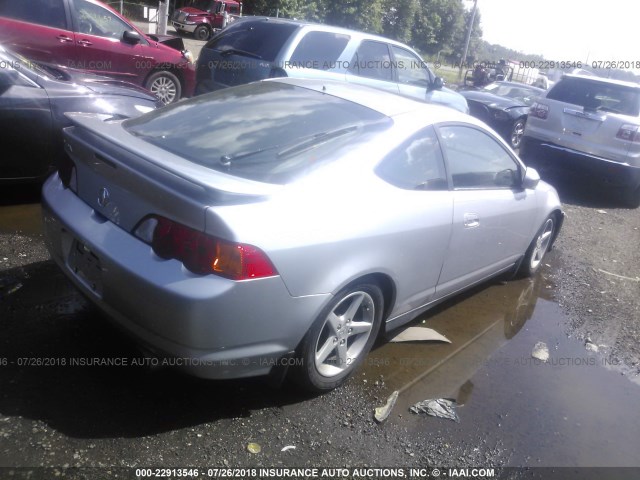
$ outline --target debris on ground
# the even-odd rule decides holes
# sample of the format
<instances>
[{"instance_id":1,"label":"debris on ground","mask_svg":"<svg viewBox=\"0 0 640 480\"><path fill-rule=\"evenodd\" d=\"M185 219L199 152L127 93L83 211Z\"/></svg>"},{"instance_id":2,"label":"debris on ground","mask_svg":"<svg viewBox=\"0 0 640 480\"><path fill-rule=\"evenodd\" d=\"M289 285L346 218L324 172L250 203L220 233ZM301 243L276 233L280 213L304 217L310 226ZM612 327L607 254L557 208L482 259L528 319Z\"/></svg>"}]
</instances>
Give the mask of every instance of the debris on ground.
<instances>
[{"instance_id":1,"label":"debris on ground","mask_svg":"<svg viewBox=\"0 0 640 480\"><path fill-rule=\"evenodd\" d=\"M374 417L377 422L380 423L384 422L389 416L397 400L399 395L399 391L395 390L389 397L385 405L381 407L376 407L374 413Z\"/></svg>"},{"instance_id":2,"label":"debris on ground","mask_svg":"<svg viewBox=\"0 0 640 480\"><path fill-rule=\"evenodd\" d=\"M452 400L440 398L442 399L430 399L419 402L410 407L409 410L413 413L417 414L421 413L425 413L428 415L452 420L458 422L460 422L459 418L456 412L456 402Z\"/></svg>"},{"instance_id":3,"label":"debris on ground","mask_svg":"<svg viewBox=\"0 0 640 480\"><path fill-rule=\"evenodd\" d=\"M0 282L0 298L11 295L16 292L21 288L23 287L23 284L19 282L16 283L8 285L2 285Z\"/></svg>"},{"instance_id":4,"label":"debris on ground","mask_svg":"<svg viewBox=\"0 0 640 480\"><path fill-rule=\"evenodd\" d=\"M439 341L448 343L452 343L449 339L430 328L416 327L410 327L405 330L390 340L390 342L402 342L425 341Z\"/></svg>"},{"instance_id":5,"label":"debris on ground","mask_svg":"<svg viewBox=\"0 0 640 480\"><path fill-rule=\"evenodd\" d=\"M544 362L547 362L549 358L549 351L547 345L543 342L537 342L534 347L532 353L532 357L536 359L540 360Z\"/></svg>"},{"instance_id":6,"label":"debris on ground","mask_svg":"<svg viewBox=\"0 0 640 480\"><path fill-rule=\"evenodd\" d=\"M247 445L247 449L250 453L255 454L257 454L261 452L261 447L259 444L255 443L252 442Z\"/></svg>"},{"instance_id":7,"label":"debris on ground","mask_svg":"<svg viewBox=\"0 0 640 480\"><path fill-rule=\"evenodd\" d=\"M627 280L633 281L640 282L640 277L631 277L619 275L614 273L610 272L600 269L598 269L599 272L622 279Z\"/></svg>"},{"instance_id":8,"label":"debris on ground","mask_svg":"<svg viewBox=\"0 0 640 480\"><path fill-rule=\"evenodd\" d=\"M594 344L591 340L587 338L585 342L585 347L587 351L596 352L596 354L599 350L599 349L598 345Z\"/></svg>"},{"instance_id":9,"label":"debris on ground","mask_svg":"<svg viewBox=\"0 0 640 480\"><path fill-rule=\"evenodd\" d=\"M287 451L296 449L296 446L293 445L289 445L284 447L281 449L281 452L285 452Z\"/></svg>"}]
</instances>

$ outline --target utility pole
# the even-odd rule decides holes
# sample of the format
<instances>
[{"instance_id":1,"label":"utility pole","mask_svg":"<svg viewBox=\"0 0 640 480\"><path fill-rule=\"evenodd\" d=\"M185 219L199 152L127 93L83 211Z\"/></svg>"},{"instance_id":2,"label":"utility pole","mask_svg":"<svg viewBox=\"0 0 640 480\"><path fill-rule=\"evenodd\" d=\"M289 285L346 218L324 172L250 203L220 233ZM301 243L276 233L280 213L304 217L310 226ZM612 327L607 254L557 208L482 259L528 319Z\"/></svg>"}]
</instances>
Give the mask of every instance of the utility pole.
<instances>
[{"instance_id":1,"label":"utility pole","mask_svg":"<svg viewBox=\"0 0 640 480\"><path fill-rule=\"evenodd\" d=\"M467 30L464 51L460 64L459 77L460 79L462 76L462 72L464 64L465 65L469 47L470 39L474 23L477 9L477 4L478 0L474 0L474 3L470 20Z\"/></svg>"},{"instance_id":2,"label":"utility pole","mask_svg":"<svg viewBox=\"0 0 640 480\"><path fill-rule=\"evenodd\" d=\"M166 0L161 0L159 4L158 17L158 34L162 35L166 35L167 31L168 11L168 4Z\"/></svg>"}]
</instances>

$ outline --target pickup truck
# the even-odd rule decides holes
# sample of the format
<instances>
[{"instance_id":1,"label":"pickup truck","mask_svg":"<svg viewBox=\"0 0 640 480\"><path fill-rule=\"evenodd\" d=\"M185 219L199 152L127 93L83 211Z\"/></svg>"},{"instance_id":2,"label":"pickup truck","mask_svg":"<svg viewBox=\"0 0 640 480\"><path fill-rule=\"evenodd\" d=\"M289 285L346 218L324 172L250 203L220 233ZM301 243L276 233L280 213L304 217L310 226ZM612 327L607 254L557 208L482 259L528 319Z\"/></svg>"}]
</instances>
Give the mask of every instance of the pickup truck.
<instances>
[{"instance_id":1,"label":"pickup truck","mask_svg":"<svg viewBox=\"0 0 640 480\"><path fill-rule=\"evenodd\" d=\"M186 5L176 10L172 18L172 23L177 32L181 33L186 32L192 33L197 40L208 40L215 31L225 27L228 22L242 15L242 3L232 0L227 1L215 0L193 0Z\"/></svg>"}]
</instances>

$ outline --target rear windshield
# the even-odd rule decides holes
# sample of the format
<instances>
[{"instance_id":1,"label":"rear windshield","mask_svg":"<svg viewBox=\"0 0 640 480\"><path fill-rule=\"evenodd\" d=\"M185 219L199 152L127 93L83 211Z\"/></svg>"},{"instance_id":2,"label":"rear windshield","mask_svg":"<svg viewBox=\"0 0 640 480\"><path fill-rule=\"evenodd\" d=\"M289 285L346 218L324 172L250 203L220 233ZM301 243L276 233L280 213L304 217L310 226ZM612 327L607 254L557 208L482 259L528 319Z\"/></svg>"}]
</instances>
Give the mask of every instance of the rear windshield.
<instances>
[{"instance_id":1,"label":"rear windshield","mask_svg":"<svg viewBox=\"0 0 640 480\"><path fill-rule=\"evenodd\" d=\"M565 77L547 93L547 98L581 106L588 110L610 112L633 116L638 116L640 112L640 90L630 87L586 79Z\"/></svg>"},{"instance_id":2,"label":"rear windshield","mask_svg":"<svg viewBox=\"0 0 640 480\"><path fill-rule=\"evenodd\" d=\"M288 183L305 172L336 157L335 150L365 142L378 131L388 128L392 123L391 119L374 110L333 96L291 85L275 82L263 82L234 87L190 99L124 122L126 131L152 144L195 163L236 176L263 182L281 184Z\"/></svg>"},{"instance_id":3,"label":"rear windshield","mask_svg":"<svg viewBox=\"0 0 640 480\"><path fill-rule=\"evenodd\" d=\"M271 62L273 62L285 43L299 25L265 21L256 22L242 21L227 28L209 42L204 48L222 51L231 50L240 55L244 52L247 56Z\"/></svg>"}]
</instances>

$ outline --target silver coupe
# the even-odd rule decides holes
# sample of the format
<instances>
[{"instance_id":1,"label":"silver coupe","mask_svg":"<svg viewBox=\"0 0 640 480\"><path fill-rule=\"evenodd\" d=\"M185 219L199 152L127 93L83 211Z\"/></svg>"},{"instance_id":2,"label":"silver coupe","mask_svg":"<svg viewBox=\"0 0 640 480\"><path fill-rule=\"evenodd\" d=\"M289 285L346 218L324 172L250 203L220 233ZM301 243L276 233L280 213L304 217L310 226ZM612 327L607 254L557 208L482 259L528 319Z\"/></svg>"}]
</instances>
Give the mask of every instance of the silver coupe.
<instances>
[{"instance_id":1,"label":"silver coupe","mask_svg":"<svg viewBox=\"0 0 640 480\"><path fill-rule=\"evenodd\" d=\"M212 379L268 375L282 379L285 373L308 390L325 391L340 385L361 364L379 333L405 324L427 309L465 289L499 275L532 275L539 269L561 226L563 215L557 192L521 161L508 145L482 122L454 110L355 85L317 80L274 79L227 89L187 100L129 120L97 114L68 114L74 125L65 129L67 163L43 185L43 211L47 244L54 259L79 289L122 328L137 338L145 350L192 374Z\"/></svg>"}]
</instances>

